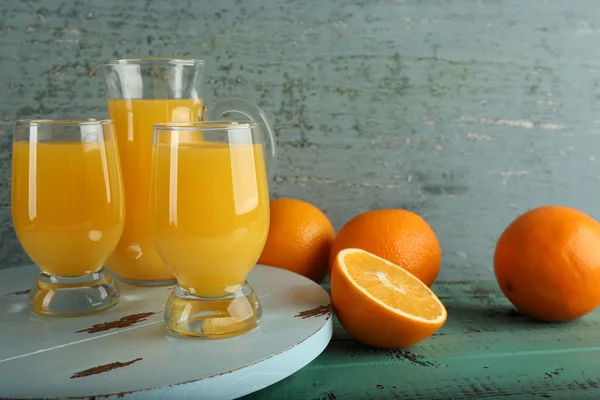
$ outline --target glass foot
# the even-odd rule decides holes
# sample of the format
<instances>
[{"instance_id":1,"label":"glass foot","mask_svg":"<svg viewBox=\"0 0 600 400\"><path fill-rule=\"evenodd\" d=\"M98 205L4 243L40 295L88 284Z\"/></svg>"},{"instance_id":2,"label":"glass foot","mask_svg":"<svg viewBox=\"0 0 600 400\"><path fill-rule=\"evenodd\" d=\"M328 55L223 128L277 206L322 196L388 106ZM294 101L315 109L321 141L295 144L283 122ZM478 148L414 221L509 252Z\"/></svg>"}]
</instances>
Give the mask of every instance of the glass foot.
<instances>
[{"instance_id":1,"label":"glass foot","mask_svg":"<svg viewBox=\"0 0 600 400\"><path fill-rule=\"evenodd\" d=\"M221 297L208 298L195 296L185 291L179 286L175 287L168 300L164 311L165 323L169 329L181 335L198 337L207 339L222 338L236 336L251 330L261 322L262 310L258 297L250 285L246 282L242 285L231 288L231 294Z\"/></svg>"},{"instance_id":2,"label":"glass foot","mask_svg":"<svg viewBox=\"0 0 600 400\"><path fill-rule=\"evenodd\" d=\"M117 304L120 295L117 283L113 276L104 267L97 272L89 275L78 277L61 277L49 275L42 272L30 292L29 297L29 302L33 312L37 314L48 316L75 317L105 310Z\"/></svg>"}]
</instances>

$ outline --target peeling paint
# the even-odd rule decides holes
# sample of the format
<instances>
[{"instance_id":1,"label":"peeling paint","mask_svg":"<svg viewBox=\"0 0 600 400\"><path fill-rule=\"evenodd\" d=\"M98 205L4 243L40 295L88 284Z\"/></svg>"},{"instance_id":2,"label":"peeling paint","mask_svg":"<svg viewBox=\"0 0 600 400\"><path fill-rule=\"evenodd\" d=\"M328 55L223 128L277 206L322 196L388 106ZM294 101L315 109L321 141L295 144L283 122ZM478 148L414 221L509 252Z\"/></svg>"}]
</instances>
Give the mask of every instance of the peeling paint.
<instances>
[{"instance_id":1,"label":"peeling paint","mask_svg":"<svg viewBox=\"0 0 600 400\"><path fill-rule=\"evenodd\" d=\"M330 303L329 305L324 305L298 313L295 317L303 319L318 317L325 315L331 314L332 310L332 307Z\"/></svg>"},{"instance_id":2,"label":"peeling paint","mask_svg":"<svg viewBox=\"0 0 600 400\"><path fill-rule=\"evenodd\" d=\"M80 378L87 377L104 373L128 366L133 364L139 361L143 360L143 358L137 358L130 361L124 362L115 362L87 369L73 374L69 379L75 379Z\"/></svg>"},{"instance_id":3,"label":"peeling paint","mask_svg":"<svg viewBox=\"0 0 600 400\"><path fill-rule=\"evenodd\" d=\"M497 118L482 118L470 116L462 116L457 120L460 122L474 122L495 125L501 126L516 127L528 129L537 128L543 130L554 131L559 130L563 130L567 128L565 125L552 123L536 123L532 121L526 120L513 120Z\"/></svg>"},{"instance_id":4,"label":"peeling paint","mask_svg":"<svg viewBox=\"0 0 600 400\"><path fill-rule=\"evenodd\" d=\"M26 290L22 290L9 293L3 294L3 296L14 296L25 295L30 293L30 289L24 289Z\"/></svg>"},{"instance_id":5,"label":"peeling paint","mask_svg":"<svg viewBox=\"0 0 600 400\"><path fill-rule=\"evenodd\" d=\"M93 325L89 328L77 331L74 333L87 333L92 334L113 329L119 329L131 326L139 322L145 321L149 317L153 315L158 314L158 312L148 312L144 313L133 314L128 316L123 317L118 320Z\"/></svg>"}]
</instances>

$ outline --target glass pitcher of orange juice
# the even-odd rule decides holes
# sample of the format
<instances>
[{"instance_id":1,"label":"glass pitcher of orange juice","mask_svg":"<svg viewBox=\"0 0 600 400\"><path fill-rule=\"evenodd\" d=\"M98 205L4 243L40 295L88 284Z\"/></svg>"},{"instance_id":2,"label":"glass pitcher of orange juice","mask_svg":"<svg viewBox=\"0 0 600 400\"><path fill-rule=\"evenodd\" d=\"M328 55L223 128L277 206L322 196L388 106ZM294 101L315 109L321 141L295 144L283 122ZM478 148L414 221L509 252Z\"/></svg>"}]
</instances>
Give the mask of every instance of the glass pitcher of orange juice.
<instances>
[{"instance_id":1,"label":"glass pitcher of orange juice","mask_svg":"<svg viewBox=\"0 0 600 400\"><path fill-rule=\"evenodd\" d=\"M122 169L125 192L126 218L122 236L116 249L107 261L107 266L120 278L129 283L143 285L175 284L175 278L161 260L150 235L150 217L149 202L153 131L153 125L160 123L184 123L205 120L216 120L237 118L260 123L268 139L263 144L268 161L267 168L271 168L275 157L275 143L273 131L261 109L256 105L241 98L223 98L206 105L203 96L203 81L205 64L203 60L161 58L157 59L134 59L114 60L99 64L95 72L104 77L109 116L114 122Z\"/></svg>"}]
</instances>

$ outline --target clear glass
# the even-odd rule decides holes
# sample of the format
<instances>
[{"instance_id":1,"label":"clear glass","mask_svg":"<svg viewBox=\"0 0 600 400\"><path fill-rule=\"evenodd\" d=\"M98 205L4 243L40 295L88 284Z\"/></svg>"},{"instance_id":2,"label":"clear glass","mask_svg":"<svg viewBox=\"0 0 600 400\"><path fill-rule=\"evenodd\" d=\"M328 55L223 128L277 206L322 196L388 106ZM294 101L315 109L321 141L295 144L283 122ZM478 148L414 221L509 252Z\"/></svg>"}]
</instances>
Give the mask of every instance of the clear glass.
<instances>
[{"instance_id":1,"label":"clear glass","mask_svg":"<svg viewBox=\"0 0 600 400\"><path fill-rule=\"evenodd\" d=\"M167 302L164 315L166 324L170 329L183 335L210 338L234 336L250 330L260 322L261 310L258 298L245 279L256 263L265 245L269 228L269 198L263 135L258 124L239 122L200 122L188 124L158 124L155 128L152 161L150 207L151 234L161 259L177 279L177 285Z\"/></svg>"},{"instance_id":2,"label":"clear glass","mask_svg":"<svg viewBox=\"0 0 600 400\"><path fill-rule=\"evenodd\" d=\"M97 70L104 78L108 104L109 117L115 121L115 128L119 146L126 196L127 217L122 238L107 264L120 278L130 283L144 285L173 284L174 277L158 255L150 236L148 198L150 187L150 169L152 149L153 125L159 123L182 123L229 118L234 115L243 120L257 121L268 139L264 144L270 159L275 158L275 142L273 132L262 110L251 102L237 98L224 98L206 105L203 96L204 61L193 59L152 58L148 59L136 59L114 60L99 64Z\"/></svg>"},{"instance_id":3,"label":"clear glass","mask_svg":"<svg viewBox=\"0 0 600 400\"><path fill-rule=\"evenodd\" d=\"M82 120L17 120L13 144L12 165L12 219L17 236L25 251L42 271L30 294L30 304L34 312L42 315L73 316L104 310L116 304L119 298L119 291L113 277L104 267L106 260L116 247L122 232L125 218L124 195L118 149L111 120L86 119Z\"/></svg>"}]
</instances>

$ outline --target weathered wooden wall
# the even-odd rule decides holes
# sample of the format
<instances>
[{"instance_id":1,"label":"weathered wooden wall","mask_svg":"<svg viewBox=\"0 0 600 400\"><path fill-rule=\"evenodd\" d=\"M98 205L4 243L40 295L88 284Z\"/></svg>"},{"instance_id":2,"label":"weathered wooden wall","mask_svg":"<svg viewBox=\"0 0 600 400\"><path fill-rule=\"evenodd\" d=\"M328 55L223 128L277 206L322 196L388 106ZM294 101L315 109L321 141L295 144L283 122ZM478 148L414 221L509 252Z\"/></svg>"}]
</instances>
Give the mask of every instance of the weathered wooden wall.
<instances>
[{"instance_id":1,"label":"weathered wooden wall","mask_svg":"<svg viewBox=\"0 0 600 400\"><path fill-rule=\"evenodd\" d=\"M172 56L205 58L208 62L207 99L235 94L256 101L266 110L276 128L281 152L273 195L304 198L323 208L337 228L354 215L369 208L404 207L422 214L438 233L445 256L440 279L491 278L491 260L496 239L507 224L522 210L547 203L567 204L600 218L599 182L600 115L599 111L600 5L594 0L549 1L491 0L374 1L362 0L249 0L179 1L175 0L33 1L2 0L0 7L0 259L4 268L27 261L14 235L10 220L10 147L13 121L18 118L69 115L103 116L107 113L101 80L88 75L95 62L114 57Z\"/></svg>"}]
</instances>

